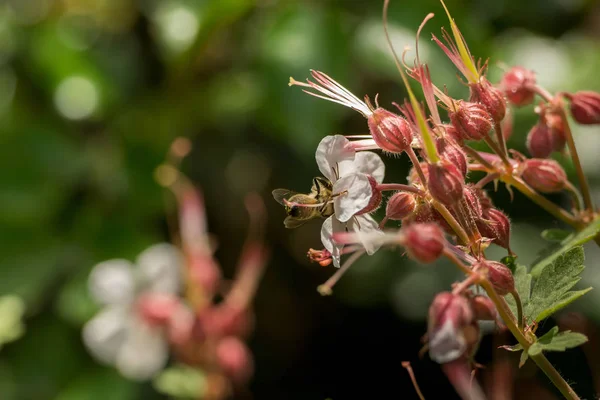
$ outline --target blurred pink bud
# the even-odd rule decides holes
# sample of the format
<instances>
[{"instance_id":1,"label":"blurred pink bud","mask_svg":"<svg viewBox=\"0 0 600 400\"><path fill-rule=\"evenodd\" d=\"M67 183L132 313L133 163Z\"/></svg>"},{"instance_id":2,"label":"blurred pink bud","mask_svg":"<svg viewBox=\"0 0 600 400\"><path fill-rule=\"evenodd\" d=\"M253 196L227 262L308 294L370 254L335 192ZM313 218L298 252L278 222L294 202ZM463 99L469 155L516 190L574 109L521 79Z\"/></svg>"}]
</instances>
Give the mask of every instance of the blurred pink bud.
<instances>
[{"instance_id":1,"label":"blurred pink bud","mask_svg":"<svg viewBox=\"0 0 600 400\"><path fill-rule=\"evenodd\" d=\"M509 102L517 106L523 106L529 104L533 101L535 94L532 88L536 83L535 75L533 71L517 66L512 68L504 74L500 82L500 85Z\"/></svg>"},{"instance_id":2,"label":"blurred pink bud","mask_svg":"<svg viewBox=\"0 0 600 400\"><path fill-rule=\"evenodd\" d=\"M414 193L404 192L397 192L392 196L388 199L386 207L386 217L391 220L401 220L408 217L412 215L416 207L416 202Z\"/></svg>"},{"instance_id":3,"label":"blurred pink bud","mask_svg":"<svg viewBox=\"0 0 600 400\"><path fill-rule=\"evenodd\" d=\"M401 230L404 236L403 245L406 249L409 256L414 259L422 263L430 263L438 259L444 251L444 235L442 230L437 224L431 223L417 223L403 226Z\"/></svg>"},{"instance_id":4,"label":"blurred pink bud","mask_svg":"<svg viewBox=\"0 0 600 400\"><path fill-rule=\"evenodd\" d=\"M464 178L467 174L468 170L468 165L466 156L464 150L454 140L449 137L442 137L436 140L436 145L438 153L440 157L446 160L450 163L456 166L461 173Z\"/></svg>"},{"instance_id":5,"label":"blurred pink bud","mask_svg":"<svg viewBox=\"0 0 600 400\"><path fill-rule=\"evenodd\" d=\"M576 122L582 124L600 124L600 93L592 91L580 91L573 94L564 94L571 102L570 107L571 113Z\"/></svg>"},{"instance_id":6,"label":"blurred pink bud","mask_svg":"<svg viewBox=\"0 0 600 400\"><path fill-rule=\"evenodd\" d=\"M251 377L253 373L253 361L251 353L244 343L239 339L235 337L225 337L218 342L216 349L216 358L219 365L223 372L228 376L237 384L245 384Z\"/></svg>"},{"instance_id":7,"label":"blurred pink bud","mask_svg":"<svg viewBox=\"0 0 600 400\"><path fill-rule=\"evenodd\" d=\"M368 124L370 132L376 144L383 150L392 153L401 153L410 147L413 139L413 133L409 123L402 117L382 108L376 108L368 118Z\"/></svg>"},{"instance_id":8,"label":"blurred pink bud","mask_svg":"<svg viewBox=\"0 0 600 400\"><path fill-rule=\"evenodd\" d=\"M523 161L522 178L523 180L534 189L542 193L552 193L559 192L565 188L567 181L567 177L565 171L556 161L548 159L540 159L535 158Z\"/></svg>"},{"instance_id":9,"label":"blurred pink bud","mask_svg":"<svg viewBox=\"0 0 600 400\"><path fill-rule=\"evenodd\" d=\"M137 303L137 309L143 320L152 325L162 326L168 322L171 316L178 308L182 306L179 298L171 294L155 292L148 292L141 295Z\"/></svg>"},{"instance_id":10,"label":"blurred pink bud","mask_svg":"<svg viewBox=\"0 0 600 400\"><path fill-rule=\"evenodd\" d=\"M494 303L489 297L481 295L477 295L469 299L470 306L473 311L476 320L490 320L495 321L498 317L498 312Z\"/></svg>"},{"instance_id":11,"label":"blurred pink bud","mask_svg":"<svg viewBox=\"0 0 600 400\"><path fill-rule=\"evenodd\" d=\"M485 77L481 77L480 82L470 85L470 102L478 102L485 106L494 121L499 122L504 119L506 112L506 101L501 91L493 86Z\"/></svg>"},{"instance_id":12,"label":"blurred pink bud","mask_svg":"<svg viewBox=\"0 0 600 400\"><path fill-rule=\"evenodd\" d=\"M380 206L382 199L382 193L380 189L378 189L378 182L373 177L369 175L368 177L369 183L371 187L372 193L367 206L355 214L358 215L370 213L376 210Z\"/></svg>"},{"instance_id":13,"label":"blurred pink bud","mask_svg":"<svg viewBox=\"0 0 600 400\"><path fill-rule=\"evenodd\" d=\"M474 321L474 315L467 299L461 295L448 292L443 292L436 295L429 309L428 322L429 353L431 358L435 361L441 364L447 363L462 357L468 351L472 338L468 328ZM469 333L468 338L464 334Z\"/></svg>"},{"instance_id":14,"label":"blurred pink bud","mask_svg":"<svg viewBox=\"0 0 600 400\"><path fill-rule=\"evenodd\" d=\"M467 140L481 140L490 132L493 126L491 116L484 105L478 103L459 101L457 101L457 111L449 111L450 120L452 124L463 138Z\"/></svg>"},{"instance_id":15,"label":"blurred pink bud","mask_svg":"<svg viewBox=\"0 0 600 400\"><path fill-rule=\"evenodd\" d=\"M419 184L423 186L423 183L422 183L419 175L418 172L414 166L412 166L407 177L407 179L408 183L412 185L415 184ZM429 180L428 179L428 164L425 162L420 162L419 164L422 171L425 176L425 179Z\"/></svg>"},{"instance_id":16,"label":"blurred pink bud","mask_svg":"<svg viewBox=\"0 0 600 400\"><path fill-rule=\"evenodd\" d=\"M502 296L514 291L514 278L509 268L505 265L499 262L486 260L483 260L473 265L473 268L479 268L486 272L489 280L498 294Z\"/></svg>"},{"instance_id":17,"label":"blurred pink bud","mask_svg":"<svg viewBox=\"0 0 600 400\"><path fill-rule=\"evenodd\" d=\"M222 304L205 310L199 318L202 329L206 336L245 336L253 329L253 319L251 313L246 310L241 310L224 304Z\"/></svg>"},{"instance_id":18,"label":"blurred pink bud","mask_svg":"<svg viewBox=\"0 0 600 400\"><path fill-rule=\"evenodd\" d=\"M432 197L447 206L452 206L463 198L464 181L464 177L458 167L448 162L441 161L443 163L428 165L429 176L428 187L430 193Z\"/></svg>"},{"instance_id":19,"label":"blurred pink bud","mask_svg":"<svg viewBox=\"0 0 600 400\"><path fill-rule=\"evenodd\" d=\"M168 327L168 336L171 343L181 346L189 342L193 335L194 328L196 321L195 315L191 310L184 306L177 309L170 317Z\"/></svg>"},{"instance_id":20,"label":"blurred pink bud","mask_svg":"<svg viewBox=\"0 0 600 400\"><path fill-rule=\"evenodd\" d=\"M221 272L212 257L205 254L196 254L189 259L189 273L191 282L208 295L215 293L218 289L222 277Z\"/></svg>"}]
</instances>

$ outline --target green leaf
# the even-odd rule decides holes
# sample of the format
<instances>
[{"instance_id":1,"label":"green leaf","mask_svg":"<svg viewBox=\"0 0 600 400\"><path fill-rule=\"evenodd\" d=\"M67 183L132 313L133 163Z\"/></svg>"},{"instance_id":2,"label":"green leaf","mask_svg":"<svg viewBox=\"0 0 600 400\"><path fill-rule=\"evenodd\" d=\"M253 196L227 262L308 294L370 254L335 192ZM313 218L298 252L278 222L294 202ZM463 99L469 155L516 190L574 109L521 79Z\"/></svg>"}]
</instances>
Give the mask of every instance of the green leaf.
<instances>
[{"instance_id":1,"label":"green leaf","mask_svg":"<svg viewBox=\"0 0 600 400\"><path fill-rule=\"evenodd\" d=\"M201 370L181 365L172 367L165 370L158 376L154 379L153 384L156 390L162 393L173 397L180 398L198 399L203 397L206 391L206 381L204 373Z\"/></svg>"},{"instance_id":2,"label":"green leaf","mask_svg":"<svg viewBox=\"0 0 600 400\"><path fill-rule=\"evenodd\" d=\"M515 283L515 287L520 297L523 307L529 302L530 295L531 289L531 282L532 278L530 274L527 273L527 267L522 265L517 265L514 274ZM505 298L510 308L514 315L517 315L517 309L515 299L511 296L506 296Z\"/></svg>"},{"instance_id":3,"label":"green leaf","mask_svg":"<svg viewBox=\"0 0 600 400\"><path fill-rule=\"evenodd\" d=\"M521 368L526 362L529 356L528 352L523 351L521 354L521 355L519 363L519 368Z\"/></svg>"},{"instance_id":4,"label":"green leaf","mask_svg":"<svg viewBox=\"0 0 600 400\"><path fill-rule=\"evenodd\" d=\"M600 231L600 218L598 218L581 231L575 234L571 234L560 242L559 246L548 254L544 254L544 257L533 265L531 269L531 273L534 278L540 275L545 267L551 264L557 258L561 255L574 247L579 246L593 239Z\"/></svg>"},{"instance_id":5,"label":"green leaf","mask_svg":"<svg viewBox=\"0 0 600 400\"><path fill-rule=\"evenodd\" d=\"M543 269L539 277L535 282L530 298L525 307L525 315L529 321L533 320L538 322L574 301L592 288L576 291L569 291L580 279L580 275L583 270L584 255L583 248L578 246L555 258L552 263Z\"/></svg>"},{"instance_id":6,"label":"green leaf","mask_svg":"<svg viewBox=\"0 0 600 400\"><path fill-rule=\"evenodd\" d=\"M574 233L566 230L558 229L552 228L554 229L550 229L544 230L541 234L542 238L548 241L553 242L561 242L573 234Z\"/></svg>"},{"instance_id":7,"label":"green leaf","mask_svg":"<svg viewBox=\"0 0 600 400\"><path fill-rule=\"evenodd\" d=\"M500 261L508 267L514 275L517 267L516 261L516 257L512 256L509 255L502 258Z\"/></svg>"},{"instance_id":8,"label":"green leaf","mask_svg":"<svg viewBox=\"0 0 600 400\"><path fill-rule=\"evenodd\" d=\"M538 339L528 350L529 355L534 356L539 354L543 351L564 351L567 349L576 347L588 341L587 337L583 334L569 331L558 332L559 328L555 326L549 331Z\"/></svg>"}]
</instances>

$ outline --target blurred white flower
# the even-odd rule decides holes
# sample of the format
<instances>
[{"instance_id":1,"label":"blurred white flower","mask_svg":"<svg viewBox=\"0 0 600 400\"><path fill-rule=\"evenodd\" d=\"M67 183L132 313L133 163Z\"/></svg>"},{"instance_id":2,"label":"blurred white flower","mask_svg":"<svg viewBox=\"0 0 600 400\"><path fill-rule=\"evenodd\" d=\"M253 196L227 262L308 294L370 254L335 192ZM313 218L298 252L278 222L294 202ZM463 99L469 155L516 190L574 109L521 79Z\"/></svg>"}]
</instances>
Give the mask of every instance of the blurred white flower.
<instances>
[{"instance_id":1,"label":"blurred white flower","mask_svg":"<svg viewBox=\"0 0 600 400\"><path fill-rule=\"evenodd\" d=\"M381 184L385 173L385 165L378 155L369 151L356 152L348 139L340 135L325 137L320 143L316 152L316 159L320 172L333 183L333 194L339 194L334 201L334 214L324 221L321 231L321 239L324 246L331 254L335 266L339 268L341 252L343 245L333 241L334 234L348 230L363 233L379 233L383 235L379 228L377 223L368 213L359 213L369 205L374 192L370 178ZM363 244L368 254L373 254L378 248L370 239Z\"/></svg>"},{"instance_id":2,"label":"blurred white flower","mask_svg":"<svg viewBox=\"0 0 600 400\"><path fill-rule=\"evenodd\" d=\"M101 311L84 326L82 334L84 343L94 357L100 362L115 366L125 377L136 380L147 380L163 368L169 355L167 339L164 330L159 326L143 318L137 303L142 297L151 294L175 295L180 290L182 269L184 260L179 250L170 244L162 243L150 247L139 255L135 264L123 259L110 260L96 264L89 277L89 289L94 299L106 307Z\"/></svg>"}]
</instances>

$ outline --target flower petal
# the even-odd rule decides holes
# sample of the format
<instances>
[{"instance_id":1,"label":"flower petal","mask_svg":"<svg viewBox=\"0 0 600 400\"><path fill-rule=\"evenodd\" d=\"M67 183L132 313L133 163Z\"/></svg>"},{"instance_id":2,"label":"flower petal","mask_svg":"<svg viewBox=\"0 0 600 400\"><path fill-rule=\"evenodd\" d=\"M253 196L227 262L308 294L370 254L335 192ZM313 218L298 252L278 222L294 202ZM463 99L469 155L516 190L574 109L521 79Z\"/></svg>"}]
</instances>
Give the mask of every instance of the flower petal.
<instances>
[{"instance_id":1,"label":"flower petal","mask_svg":"<svg viewBox=\"0 0 600 400\"><path fill-rule=\"evenodd\" d=\"M372 195L372 189L367 175L358 173L346 176L337 181L333 187L334 193L348 192L335 198L334 203L335 215L338 220L342 222L346 222L358 212L362 210L368 205Z\"/></svg>"},{"instance_id":2,"label":"flower petal","mask_svg":"<svg viewBox=\"0 0 600 400\"><path fill-rule=\"evenodd\" d=\"M436 332L434 336L429 339L429 349L430 357L435 361L442 364L452 361L463 355L466 350L466 342L464 337L460 333L456 331L455 327L449 318Z\"/></svg>"},{"instance_id":3,"label":"flower petal","mask_svg":"<svg viewBox=\"0 0 600 400\"><path fill-rule=\"evenodd\" d=\"M132 319L126 340L119 352L116 362L118 369L124 377L134 380L147 380L164 368L168 358L168 345L160 330L150 326L138 319Z\"/></svg>"},{"instance_id":4,"label":"flower petal","mask_svg":"<svg viewBox=\"0 0 600 400\"><path fill-rule=\"evenodd\" d=\"M315 155L317 164L322 174L331 181L335 182L339 176L333 171L338 171L339 172L342 165L351 165L351 161L354 160L355 152L349 140L341 135L337 135L333 136L327 136L323 138L319 144Z\"/></svg>"},{"instance_id":5,"label":"flower petal","mask_svg":"<svg viewBox=\"0 0 600 400\"><path fill-rule=\"evenodd\" d=\"M127 304L131 302L135 294L135 283L132 263L123 259L114 259L102 262L93 267L88 280L88 286L92 296L95 300L102 304Z\"/></svg>"},{"instance_id":6,"label":"flower petal","mask_svg":"<svg viewBox=\"0 0 600 400\"><path fill-rule=\"evenodd\" d=\"M382 183L384 178L385 172L385 165L379 155L373 152L362 151L364 152L358 152L355 157L354 164L357 172L360 172L372 176L378 183Z\"/></svg>"},{"instance_id":7,"label":"flower petal","mask_svg":"<svg viewBox=\"0 0 600 400\"><path fill-rule=\"evenodd\" d=\"M384 243L390 239L384 232L380 230L377 222L369 214L363 214L352 219L349 224L350 229L355 231L358 237L358 239L369 255L374 254Z\"/></svg>"},{"instance_id":8,"label":"flower petal","mask_svg":"<svg viewBox=\"0 0 600 400\"><path fill-rule=\"evenodd\" d=\"M125 341L128 320L131 316L127 307L115 306L109 306L99 313L84 325L82 332L82 338L85 345L93 356L99 361L109 365L113 365L122 346Z\"/></svg>"},{"instance_id":9,"label":"flower petal","mask_svg":"<svg viewBox=\"0 0 600 400\"><path fill-rule=\"evenodd\" d=\"M166 293L177 293L180 287L181 281L181 276L184 260L182 255L178 248L168 243L162 243L150 247L141 253L136 260L141 280L141 285L144 290Z\"/></svg>"},{"instance_id":10,"label":"flower petal","mask_svg":"<svg viewBox=\"0 0 600 400\"><path fill-rule=\"evenodd\" d=\"M324 247L331 253L333 262L335 267L340 268L340 263L341 251L345 245L333 242L333 234L339 232L345 231L345 225L339 221L333 216L329 216L323 223L321 231L321 240Z\"/></svg>"}]
</instances>

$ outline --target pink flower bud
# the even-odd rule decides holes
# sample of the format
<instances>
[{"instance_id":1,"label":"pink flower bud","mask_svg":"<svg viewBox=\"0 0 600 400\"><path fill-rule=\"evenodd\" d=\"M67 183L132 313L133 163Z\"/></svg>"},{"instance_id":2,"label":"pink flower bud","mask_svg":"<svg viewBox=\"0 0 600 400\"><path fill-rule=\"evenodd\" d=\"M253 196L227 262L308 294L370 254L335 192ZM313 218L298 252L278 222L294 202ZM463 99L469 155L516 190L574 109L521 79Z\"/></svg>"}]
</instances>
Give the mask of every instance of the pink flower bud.
<instances>
[{"instance_id":1,"label":"pink flower bud","mask_svg":"<svg viewBox=\"0 0 600 400\"><path fill-rule=\"evenodd\" d=\"M444 237L442 229L437 225L433 223L418 223L416 224L410 224L407 226L403 226L401 231L404 235L403 244L407 251L410 257L422 263L430 263L438 259L444 251Z\"/></svg>"},{"instance_id":2,"label":"pink flower bud","mask_svg":"<svg viewBox=\"0 0 600 400\"><path fill-rule=\"evenodd\" d=\"M491 222L493 228L494 236L486 236L493 239L493 243L510 250L510 235L511 225L508 216L499 210L493 208L489 208L484 214L484 218Z\"/></svg>"},{"instance_id":3,"label":"pink flower bud","mask_svg":"<svg viewBox=\"0 0 600 400\"><path fill-rule=\"evenodd\" d=\"M565 188L567 181L567 177L565 171L556 161L548 159L538 159L534 158L523 161L522 178L523 180L534 189L542 193L553 193L561 191Z\"/></svg>"},{"instance_id":4,"label":"pink flower bud","mask_svg":"<svg viewBox=\"0 0 600 400\"><path fill-rule=\"evenodd\" d=\"M465 335L465 333L470 333L474 320L474 314L467 299L460 295L447 292L437 294L429 309L428 322L429 354L432 359L441 364L455 360L463 356L468 350L473 339L471 334Z\"/></svg>"},{"instance_id":5,"label":"pink flower bud","mask_svg":"<svg viewBox=\"0 0 600 400\"><path fill-rule=\"evenodd\" d=\"M570 106L571 114L576 121L581 124L600 124L600 93L589 91L580 91L573 94L567 94L565 95L571 102Z\"/></svg>"},{"instance_id":6,"label":"pink flower bud","mask_svg":"<svg viewBox=\"0 0 600 400\"><path fill-rule=\"evenodd\" d=\"M470 140L481 140L489 133L493 126L491 116L484 105L478 103L458 101L457 106L457 110L449 112L450 119L452 124L463 138Z\"/></svg>"},{"instance_id":7,"label":"pink flower bud","mask_svg":"<svg viewBox=\"0 0 600 400\"><path fill-rule=\"evenodd\" d=\"M489 280L498 294L503 296L514 290L514 278L509 268L505 265L499 262L494 261L484 260L474 265L473 268L479 268L486 272Z\"/></svg>"},{"instance_id":8,"label":"pink flower bud","mask_svg":"<svg viewBox=\"0 0 600 400\"><path fill-rule=\"evenodd\" d=\"M481 295L477 295L470 299L469 300L470 306L474 313L475 319L480 320L490 320L495 321L498 317L498 313L495 305L489 297Z\"/></svg>"},{"instance_id":9,"label":"pink flower bud","mask_svg":"<svg viewBox=\"0 0 600 400\"><path fill-rule=\"evenodd\" d=\"M477 187L474 185L468 185L472 194L473 194L477 197L481 207L482 211L484 211L492 207L493 207L493 205L492 201L485 190Z\"/></svg>"},{"instance_id":10,"label":"pink flower bud","mask_svg":"<svg viewBox=\"0 0 600 400\"><path fill-rule=\"evenodd\" d=\"M441 161L443 163L435 164L430 164L428 167L429 174L428 187L429 191L433 198L439 201L446 206L450 206L458 202L463 197L464 177L458 167L448 162Z\"/></svg>"},{"instance_id":11,"label":"pink flower bud","mask_svg":"<svg viewBox=\"0 0 600 400\"><path fill-rule=\"evenodd\" d=\"M540 158L547 158L553 151L563 151L566 141L563 122L559 115L550 111L544 111L539 121L530 131L527 138L527 146L530 153L533 157Z\"/></svg>"},{"instance_id":12,"label":"pink flower bud","mask_svg":"<svg viewBox=\"0 0 600 400\"><path fill-rule=\"evenodd\" d=\"M463 176L464 178L467 174L468 170L468 165L466 156L463 150L454 140L449 137L443 137L436 140L436 144L437 150L441 158L445 159L450 163L456 166Z\"/></svg>"},{"instance_id":13,"label":"pink flower bud","mask_svg":"<svg viewBox=\"0 0 600 400\"><path fill-rule=\"evenodd\" d=\"M509 102L517 106L523 106L531 103L534 99L535 93L531 88L536 82L535 74L533 72L522 67L517 66L512 68L504 74L501 80L500 85Z\"/></svg>"},{"instance_id":14,"label":"pink flower bud","mask_svg":"<svg viewBox=\"0 0 600 400\"><path fill-rule=\"evenodd\" d=\"M473 184L469 184L464 187L464 199L467 209L470 213L473 218L476 219L481 218L483 211L479 198L478 190Z\"/></svg>"},{"instance_id":15,"label":"pink flower bud","mask_svg":"<svg viewBox=\"0 0 600 400\"><path fill-rule=\"evenodd\" d=\"M416 202L414 193L404 192L398 192L391 196L387 202L386 209L386 217L391 220L401 220L406 218L413 214L416 207Z\"/></svg>"},{"instance_id":16,"label":"pink flower bud","mask_svg":"<svg viewBox=\"0 0 600 400\"><path fill-rule=\"evenodd\" d=\"M445 131L446 135L453 139L453 140L459 144L462 144L465 139L459 132L452 124L446 124L442 125L442 127Z\"/></svg>"},{"instance_id":17,"label":"pink flower bud","mask_svg":"<svg viewBox=\"0 0 600 400\"><path fill-rule=\"evenodd\" d=\"M401 153L406 150L411 146L413 135L410 125L404 118L382 108L376 108L368 118L368 124L370 132L376 144L383 150L392 153Z\"/></svg>"},{"instance_id":18,"label":"pink flower bud","mask_svg":"<svg viewBox=\"0 0 600 400\"><path fill-rule=\"evenodd\" d=\"M370 213L376 210L380 206L382 199L382 193L380 189L378 189L378 182L372 176L368 176L369 182L372 192L368 205L357 213L355 214L358 215Z\"/></svg>"},{"instance_id":19,"label":"pink flower bud","mask_svg":"<svg viewBox=\"0 0 600 400\"><path fill-rule=\"evenodd\" d=\"M231 378L236 384L243 384L247 382L252 375L253 371L253 362L251 353L243 342L239 339L235 337L225 337L218 342L216 349L216 358L219 365L225 374Z\"/></svg>"},{"instance_id":20,"label":"pink flower bud","mask_svg":"<svg viewBox=\"0 0 600 400\"><path fill-rule=\"evenodd\" d=\"M485 77L482 77L479 83L473 84L470 85L470 93L471 91L470 100L472 102L478 102L485 106L494 121L499 122L504 119L506 112L506 101L501 91L493 86Z\"/></svg>"}]
</instances>

